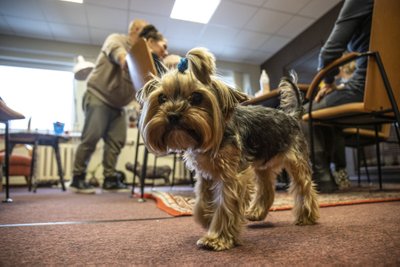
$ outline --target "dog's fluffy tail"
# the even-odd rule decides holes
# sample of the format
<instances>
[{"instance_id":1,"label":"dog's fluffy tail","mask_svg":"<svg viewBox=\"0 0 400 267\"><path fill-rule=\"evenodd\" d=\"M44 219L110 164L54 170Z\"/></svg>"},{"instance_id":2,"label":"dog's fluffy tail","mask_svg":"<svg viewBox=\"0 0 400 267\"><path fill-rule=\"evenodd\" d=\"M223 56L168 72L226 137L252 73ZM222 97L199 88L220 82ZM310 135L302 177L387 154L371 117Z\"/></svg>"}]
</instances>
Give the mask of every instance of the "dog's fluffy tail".
<instances>
[{"instance_id":1,"label":"dog's fluffy tail","mask_svg":"<svg viewBox=\"0 0 400 267\"><path fill-rule=\"evenodd\" d=\"M300 119L302 115L304 110L302 105L303 99L299 89L296 84L297 84L297 73L292 69L289 74L290 74L290 78L286 77L282 78L279 84L280 94L280 108L286 113L299 119Z\"/></svg>"}]
</instances>

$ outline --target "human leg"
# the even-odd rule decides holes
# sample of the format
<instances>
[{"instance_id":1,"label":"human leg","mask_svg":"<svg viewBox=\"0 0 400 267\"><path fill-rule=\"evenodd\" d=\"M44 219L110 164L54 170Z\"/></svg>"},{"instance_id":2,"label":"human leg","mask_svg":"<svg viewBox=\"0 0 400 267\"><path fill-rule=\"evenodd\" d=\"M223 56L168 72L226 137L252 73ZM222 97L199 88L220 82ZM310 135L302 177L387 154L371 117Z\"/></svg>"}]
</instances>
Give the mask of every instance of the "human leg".
<instances>
[{"instance_id":1,"label":"human leg","mask_svg":"<svg viewBox=\"0 0 400 267\"><path fill-rule=\"evenodd\" d=\"M313 170L312 179L317 186L318 191L322 193L330 193L336 190L337 188L329 166L330 160L330 153L327 148L327 142L326 135L330 129L323 126L317 125L313 127L313 128L315 161L313 163ZM302 122L301 124L305 136L309 138L310 136L308 124L307 122Z\"/></svg>"},{"instance_id":2,"label":"human leg","mask_svg":"<svg viewBox=\"0 0 400 267\"><path fill-rule=\"evenodd\" d=\"M330 142L332 145L331 151L333 152L332 158L332 162L334 163L335 168L333 172L333 175L336 183L341 190L344 189L349 188L351 185L349 178L346 167L347 163L346 164L345 147L345 140L342 132L342 128L338 127L333 127L332 132L332 137Z\"/></svg>"},{"instance_id":3,"label":"human leg","mask_svg":"<svg viewBox=\"0 0 400 267\"><path fill-rule=\"evenodd\" d=\"M345 140L342 131L342 127L332 127L332 131L330 137L329 144L331 144L331 148L328 150L332 152L332 157L331 161L334 163L335 167L333 174L334 177L339 189L345 189L350 187L350 183L349 176L346 169L347 165L345 153ZM363 93L359 91L349 89L345 89L336 91L326 97L326 107L358 102L362 102L363 98Z\"/></svg>"},{"instance_id":4,"label":"human leg","mask_svg":"<svg viewBox=\"0 0 400 267\"><path fill-rule=\"evenodd\" d=\"M77 148L75 155L73 174L73 180L71 184L71 189L80 193L95 193L94 189L86 183L85 179L87 166L99 140L103 135L108 123L107 115L108 111L108 107L101 101L90 93L86 92L84 96L83 103L85 115L85 119L81 137L81 142Z\"/></svg>"},{"instance_id":5,"label":"human leg","mask_svg":"<svg viewBox=\"0 0 400 267\"><path fill-rule=\"evenodd\" d=\"M105 178L103 185L103 189L107 190L120 191L125 191L127 188L127 186L121 182L120 174L116 170L116 166L119 155L126 141L127 129L127 119L124 110L113 109L110 113L110 123L107 130L104 135L104 144L103 165L104 169L103 173Z\"/></svg>"},{"instance_id":6,"label":"human leg","mask_svg":"<svg viewBox=\"0 0 400 267\"><path fill-rule=\"evenodd\" d=\"M336 186L333 183L333 176L330 169L330 164L332 160L338 160L337 164L340 168L342 170L345 170L346 164L345 154L344 137L338 132L342 129L334 127L327 127L316 125L314 127L314 141L315 157L313 179L317 184L320 191L325 192L330 192L334 190ZM313 102L312 107L312 111L344 104L356 102L361 102L363 98L363 94L357 91L346 88L341 90L336 90L322 98L320 102ZM303 129L306 135L309 136L308 124L304 124ZM306 113L309 108L309 104L307 102L304 106Z\"/></svg>"}]
</instances>

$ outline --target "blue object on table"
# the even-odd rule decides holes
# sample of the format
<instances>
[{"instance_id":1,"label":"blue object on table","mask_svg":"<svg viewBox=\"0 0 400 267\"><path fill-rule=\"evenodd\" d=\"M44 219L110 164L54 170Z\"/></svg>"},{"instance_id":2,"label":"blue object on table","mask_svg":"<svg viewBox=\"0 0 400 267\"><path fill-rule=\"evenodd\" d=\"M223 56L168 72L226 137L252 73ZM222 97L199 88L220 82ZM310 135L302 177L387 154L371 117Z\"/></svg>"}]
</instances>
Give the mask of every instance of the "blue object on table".
<instances>
[{"instance_id":1,"label":"blue object on table","mask_svg":"<svg viewBox=\"0 0 400 267\"><path fill-rule=\"evenodd\" d=\"M53 123L53 125L55 134L60 135L64 133L64 123L58 122L57 122Z\"/></svg>"}]
</instances>

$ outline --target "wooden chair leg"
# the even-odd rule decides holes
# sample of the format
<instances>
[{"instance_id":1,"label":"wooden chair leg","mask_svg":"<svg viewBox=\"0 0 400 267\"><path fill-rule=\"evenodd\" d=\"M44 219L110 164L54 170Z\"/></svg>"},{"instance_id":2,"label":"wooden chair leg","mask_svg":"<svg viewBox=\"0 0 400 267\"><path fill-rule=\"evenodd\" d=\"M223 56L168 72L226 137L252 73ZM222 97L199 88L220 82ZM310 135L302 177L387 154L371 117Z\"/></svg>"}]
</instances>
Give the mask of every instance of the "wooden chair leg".
<instances>
[{"instance_id":1,"label":"wooden chair leg","mask_svg":"<svg viewBox=\"0 0 400 267\"><path fill-rule=\"evenodd\" d=\"M357 167L358 183L359 188L361 185L361 155L360 157L361 153L360 150L362 149L358 147L356 148L357 154Z\"/></svg>"},{"instance_id":2,"label":"wooden chair leg","mask_svg":"<svg viewBox=\"0 0 400 267\"><path fill-rule=\"evenodd\" d=\"M0 192L4 191L3 190L3 167L4 166L0 165Z\"/></svg>"},{"instance_id":3,"label":"wooden chair leg","mask_svg":"<svg viewBox=\"0 0 400 267\"><path fill-rule=\"evenodd\" d=\"M134 195L136 179L136 172L138 164L138 155L140 143L140 134L138 130L136 141L135 152L133 168L133 176L132 187L131 192L132 196Z\"/></svg>"},{"instance_id":4,"label":"wooden chair leg","mask_svg":"<svg viewBox=\"0 0 400 267\"><path fill-rule=\"evenodd\" d=\"M24 176L25 179L28 186L28 191L30 191L31 187L31 176Z\"/></svg>"},{"instance_id":5,"label":"wooden chair leg","mask_svg":"<svg viewBox=\"0 0 400 267\"><path fill-rule=\"evenodd\" d=\"M379 140L378 131L378 127L379 126L375 125L375 139L376 151L378 172L379 186L380 190L382 190L382 177L381 166L380 153Z\"/></svg>"},{"instance_id":6,"label":"wooden chair leg","mask_svg":"<svg viewBox=\"0 0 400 267\"><path fill-rule=\"evenodd\" d=\"M363 147L362 150L361 149L364 164L365 170L367 176L367 180L370 185L371 182L369 174L367 160L365 152L365 150Z\"/></svg>"},{"instance_id":7,"label":"wooden chair leg","mask_svg":"<svg viewBox=\"0 0 400 267\"><path fill-rule=\"evenodd\" d=\"M143 163L141 172L140 183L140 197L139 202L145 202L144 196L145 180L147 172L147 168L148 156L149 153L146 147L144 150L143 161Z\"/></svg>"},{"instance_id":8,"label":"wooden chair leg","mask_svg":"<svg viewBox=\"0 0 400 267\"><path fill-rule=\"evenodd\" d=\"M399 126L400 124L400 113L399 108L394 95L393 90L391 86L381 58L379 52L375 52L373 56L375 57L382 79L383 80L385 89L393 110L397 122Z\"/></svg>"},{"instance_id":9,"label":"wooden chair leg","mask_svg":"<svg viewBox=\"0 0 400 267\"><path fill-rule=\"evenodd\" d=\"M9 157L10 153L9 136L9 122L7 121L3 122L5 123L5 174L6 182L5 187L6 191L5 194L5 198L3 201L3 203L10 203L13 201L10 197L9 188Z\"/></svg>"},{"instance_id":10,"label":"wooden chair leg","mask_svg":"<svg viewBox=\"0 0 400 267\"><path fill-rule=\"evenodd\" d=\"M190 178L192 186L194 187L195 185L194 175L194 171L189 171Z\"/></svg>"},{"instance_id":11,"label":"wooden chair leg","mask_svg":"<svg viewBox=\"0 0 400 267\"><path fill-rule=\"evenodd\" d=\"M392 124L394 125L395 130L399 146L400 146L400 140L399 125L396 123Z\"/></svg>"},{"instance_id":12,"label":"wooden chair leg","mask_svg":"<svg viewBox=\"0 0 400 267\"><path fill-rule=\"evenodd\" d=\"M358 182L358 186L361 186L361 175L360 171L361 167L360 165L361 161L360 156L360 140L359 129L361 128L357 128L356 138L357 160L357 166Z\"/></svg>"},{"instance_id":13,"label":"wooden chair leg","mask_svg":"<svg viewBox=\"0 0 400 267\"><path fill-rule=\"evenodd\" d=\"M157 156L154 156L153 167L153 177L154 177L156 173L157 163ZM152 190L154 189L155 183L155 179L152 179Z\"/></svg>"},{"instance_id":14,"label":"wooden chair leg","mask_svg":"<svg viewBox=\"0 0 400 267\"><path fill-rule=\"evenodd\" d=\"M171 189L175 184L175 179L176 167L177 155L178 154L174 153L173 158L173 163L172 176Z\"/></svg>"}]
</instances>

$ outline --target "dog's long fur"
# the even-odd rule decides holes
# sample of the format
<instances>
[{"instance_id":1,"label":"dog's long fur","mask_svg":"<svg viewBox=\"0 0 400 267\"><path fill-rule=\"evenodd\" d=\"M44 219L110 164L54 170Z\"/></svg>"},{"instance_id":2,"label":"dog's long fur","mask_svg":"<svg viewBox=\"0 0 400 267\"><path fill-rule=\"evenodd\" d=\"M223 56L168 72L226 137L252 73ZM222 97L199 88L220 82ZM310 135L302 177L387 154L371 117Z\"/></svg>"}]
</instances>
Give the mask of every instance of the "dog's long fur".
<instances>
[{"instance_id":1,"label":"dog's long fur","mask_svg":"<svg viewBox=\"0 0 400 267\"><path fill-rule=\"evenodd\" d=\"M265 219L274 199L274 185L277 176L284 168L292 179L290 189L295 199L294 215L296 225L314 224L319 216L317 197L311 178L308 148L298 121L301 111L300 95L294 81L283 78L280 84L281 99L281 110L257 106L242 106L238 103L247 100L247 96L231 88L216 77L215 57L204 48L195 48L188 52L189 69L183 72L176 70L170 71L160 78L154 77L137 93L137 99L143 104L139 127L146 146L154 153L165 154L174 151L184 152L186 164L196 175L196 202L194 210L195 220L209 230L197 243L200 247L216 250L229 249L239 243L239 235L245 219L256 221Z\"/></svg>"}]
</instances>

